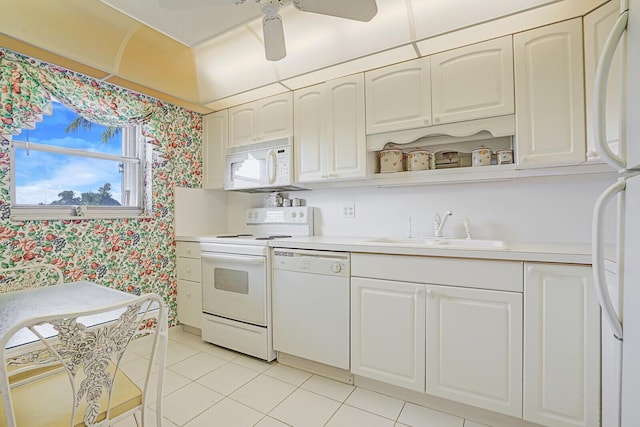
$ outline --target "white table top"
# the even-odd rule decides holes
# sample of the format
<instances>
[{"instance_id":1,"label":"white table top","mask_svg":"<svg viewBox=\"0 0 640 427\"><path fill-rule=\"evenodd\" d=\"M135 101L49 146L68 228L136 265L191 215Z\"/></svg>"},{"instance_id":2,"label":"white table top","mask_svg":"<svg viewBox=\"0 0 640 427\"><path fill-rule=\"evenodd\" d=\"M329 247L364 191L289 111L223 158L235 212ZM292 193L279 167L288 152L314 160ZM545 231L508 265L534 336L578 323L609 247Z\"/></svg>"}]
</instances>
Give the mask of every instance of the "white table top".
<instances>
[{"instance_id":1,"label":"white table top","mask_svg":"<svg viewBox=\"0 0 640 427\"><path fill-rule=\"evenodd\" d=\"M81 281L0 294L0 342L4 341L8 334L13 334L16 328L24 321L35 317L57 316L63 313L89 311L131 299L137 298L137 296L86 281ZM33 334L24 328L15 334L5 343L5 348L9 348L35 340ZM94 325L113 319L119 315L106 317L104 313L99 315L81 317L83 324Z\"/></svg>"}]
</instances>

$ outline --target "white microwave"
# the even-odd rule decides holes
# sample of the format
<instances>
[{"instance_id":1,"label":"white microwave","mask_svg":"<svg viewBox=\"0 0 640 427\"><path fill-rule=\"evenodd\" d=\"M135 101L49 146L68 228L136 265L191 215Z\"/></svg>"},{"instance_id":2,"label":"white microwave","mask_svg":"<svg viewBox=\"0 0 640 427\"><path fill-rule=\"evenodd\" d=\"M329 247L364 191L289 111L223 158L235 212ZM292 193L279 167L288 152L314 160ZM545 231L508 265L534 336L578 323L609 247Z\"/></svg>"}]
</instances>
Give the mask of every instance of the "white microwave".
<instances>
[{"instance_id":1,"label":"white microwave","mask_svg":"<svg viewBox=\"0 0 640 427\"><path fill-rule=\"evenodd\" d=\"M293 157L293 147L291 138L286 138L231 148L227 148L225 156L225 175L224 190L251 192L292 191L305 189L294 184Z\"/></svg>"}]
</instances>

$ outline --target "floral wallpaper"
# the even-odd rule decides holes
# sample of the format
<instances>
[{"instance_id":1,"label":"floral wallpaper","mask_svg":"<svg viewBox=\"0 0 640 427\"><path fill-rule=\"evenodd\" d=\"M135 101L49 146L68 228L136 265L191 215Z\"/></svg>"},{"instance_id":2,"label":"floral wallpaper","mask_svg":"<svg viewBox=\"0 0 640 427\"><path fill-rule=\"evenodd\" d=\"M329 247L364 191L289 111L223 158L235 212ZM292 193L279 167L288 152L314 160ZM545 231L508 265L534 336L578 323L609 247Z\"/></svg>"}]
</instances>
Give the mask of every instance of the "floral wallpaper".
<instances>
[{"instance_id":1,"label":"floral wallpaper","mask_svg":"<svg viewBox=\"0 0 640 427\"><path fill-rule=\"evenodd\" d=\"M154 292L161 295L169 308L170 325L176 325L176 296L177 284L175 262L174 217L174 187L201 187L201 134L202 118L200 114L116 87L107 83L4 50L0 49L0 90L2 96L2 125L12 121L12 112L17 104L22 110L31 108L28 95L33 94L34 80L53 91L64 87L66 103L72 103L83 112L96 104L107 105L117 119L120 111L142 111L144 133L151 138L155 155L146 179L146 216L133 219L94 220L86 219L28 221L11 221L10 176L10 141L15 129L0 128L0 266L9 267L33 262L54 263L64 272L65 281L88 280L110 287L136 294ZM46 109L46 102L34 106L38 113ZM131 114L122 114L129 124L133 121ZM1 61L11 55L19 61ZM117 92L117 102L112 102Z\"/></svg>"}]
</instances>

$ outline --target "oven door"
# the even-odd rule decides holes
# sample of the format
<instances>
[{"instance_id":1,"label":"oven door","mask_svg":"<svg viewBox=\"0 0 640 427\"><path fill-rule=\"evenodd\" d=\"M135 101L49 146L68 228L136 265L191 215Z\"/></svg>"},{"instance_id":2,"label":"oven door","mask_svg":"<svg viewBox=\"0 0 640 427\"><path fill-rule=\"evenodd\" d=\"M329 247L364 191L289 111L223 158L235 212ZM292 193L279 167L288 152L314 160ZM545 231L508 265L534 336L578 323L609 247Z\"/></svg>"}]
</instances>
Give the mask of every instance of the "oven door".
<instances>
[{"instance_id":1,"label":"oven door","mask_svg":"<svg viewBox=\"0 0 640 427\"><path fill-rule=\"evenodd\" d=\"M266 326L267 277L266 272L266 257L246 255L201 252L202 272L203 312L260 326Z\"/></svg>"}]
</instances>

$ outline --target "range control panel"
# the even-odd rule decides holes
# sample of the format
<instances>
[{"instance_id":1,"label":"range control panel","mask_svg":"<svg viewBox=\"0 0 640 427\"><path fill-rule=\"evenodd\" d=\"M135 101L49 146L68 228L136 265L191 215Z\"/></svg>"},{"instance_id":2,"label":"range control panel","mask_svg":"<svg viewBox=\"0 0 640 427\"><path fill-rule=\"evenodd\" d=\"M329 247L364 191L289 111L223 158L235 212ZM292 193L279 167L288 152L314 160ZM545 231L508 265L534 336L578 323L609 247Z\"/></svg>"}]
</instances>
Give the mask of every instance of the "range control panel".
<instances>
[{"instance_id":1,"label":"range control panel","mask_svg":"<svg viewBox=\"0 0 640 427\"><path fill-rule=\"evenodd\" d=\"M313 208L308 206L301 206L299 207L283 207L261 208L256 208L248 209L246 213L246 224L313 224Z\"/></svg>"}]
</instances>

